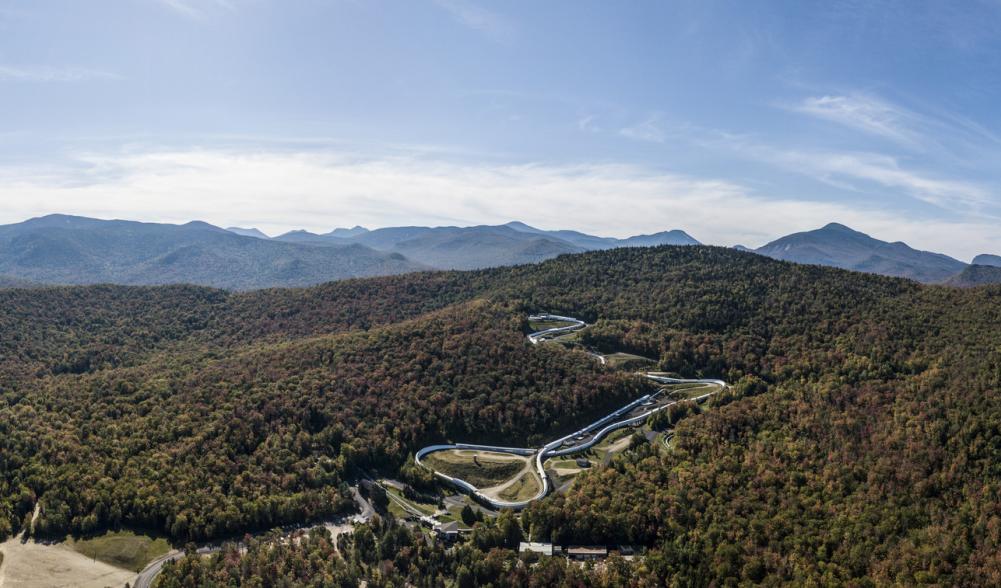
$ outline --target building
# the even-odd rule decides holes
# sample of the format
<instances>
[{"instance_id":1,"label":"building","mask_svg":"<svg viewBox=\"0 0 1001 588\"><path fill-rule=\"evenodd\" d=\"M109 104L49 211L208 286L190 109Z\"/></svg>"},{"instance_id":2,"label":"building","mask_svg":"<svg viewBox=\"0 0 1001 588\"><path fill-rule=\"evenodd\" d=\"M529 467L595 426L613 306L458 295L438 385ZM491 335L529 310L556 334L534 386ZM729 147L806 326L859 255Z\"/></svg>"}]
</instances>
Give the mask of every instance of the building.
<instances>
[{"instance_id":1,"label":"building","mask_svg":"<svg viewBox=\"0 0 1001 588\"><path fill-rule=\"evenodd\" d=\"M606 546L571 546L566 549L567 556L571 559L581 561L605 559L608 554L608 550Z\"/></svg>"},{"instance_id":2,"label":"building","mask_svg":"<svg viewBox=\"0 0 1001 588\"><path fill-rule=\"evenodd\" d=\"M552 556L554 552L554 546L550 543L526 542L521 542L519 545L519 553L534 553L546 556Z\"/></svg>"},{"instance_id":3,"label":"building","mask_svg":"<svg viewBox=\"0 0 1001 588\"><path fill-rule=\"evenodd\" d=\"M459 536L459 523L456 521L452 521L447 523L440 523L435 525L433 531L438 538L449 542L457 540Z\"/></svg>"}]
</instances>

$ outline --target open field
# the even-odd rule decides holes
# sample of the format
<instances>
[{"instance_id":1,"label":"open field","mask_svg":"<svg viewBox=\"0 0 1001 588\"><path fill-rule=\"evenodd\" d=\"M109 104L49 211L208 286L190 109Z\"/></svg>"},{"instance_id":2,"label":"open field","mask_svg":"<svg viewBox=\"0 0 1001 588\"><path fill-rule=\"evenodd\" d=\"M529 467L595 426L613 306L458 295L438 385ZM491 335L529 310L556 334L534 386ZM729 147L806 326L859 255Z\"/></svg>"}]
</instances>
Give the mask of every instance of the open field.
<instances>
[{"instance_id":1,"label":"open field","mask_svg":"<svg viewBox=\"0 0 1001 588\"><path fill-rule=\"evenodd\" d=\"M107 533L98 537L76 540L70 539L66 540L66 546L87 557L121 568L138 571L142 570L150 561L167 553L172 549L169 543L164 539L135 534L129 531Z\"/></svg>"},{"instance_id":2,"label":"open field","mask_svg":"<svg viewBox=\"0 0 1001 588\"><path fill-rule=\"evenodd\" d=\"M70 586L80 588L103 588L107 586L122 586L135 580L136 573L86 556L74 550L65 544L44 544L31 541L24 543L17 537L0 545L0 550L3 554L3 562L0 568L0 588L62 588Z\"/></svg>"},{"instance_id":3,"label":"open field","mask_svg":"<svg viewBox=\"0 0 1001 588\"><path fill-rule=\"evenodd\" d=\"M403 496L402 492L390 486L384 486L390 498L390 512L397 516L405 517L411 514L400 503L404 504L424 515L432 515L439 510L437 505L428 504L414 501Z\"/></svg>"},{"instance_id":4,"label":"open field","mask_svg":"<svg viewBox=\"0 0 1001 588\"><path fill-rule=\"evenodd\" d=\"M503 500L515 502L530 499L540 491L541 487L535 474L531 472L526 472L512 484L497 492L496 496Z\"/></svg>"},{"instance_id":5,"label":"open field","mask_svg":"<svg viewBox=\"0 0 1001 588\"><path fill-rule=\"evenodd\" d=\"M637 355L621 352L615 352L604 356L608 366L615 368L632 369L641 369L646 368L656 363L654 360Z\"/></svg>"},{"instance_id":6,"label":"open field","mask_svg":"<svg viewBox=\"0 0 1001 588\"><path fill-rule=\"evenodd\" d=\"M530 321L529 324L530 329L534 332L542 331L548 329L568 326L574 323L564 321Z\"/></svg>"},{"instance_id":7,"label":"open field","mask_svg":"<svg viewBox=\"0 0 1001 588\"><path fill-rule=\"evenodd\" d=\"M443 450L425 456L423 460L427 465L438 471L450 476L462 479L479 488L484 488L498 485L510 479L528 466L529 460L525 457L511 454L483 451L461 450Z\"/></svg>"}]
</instances>

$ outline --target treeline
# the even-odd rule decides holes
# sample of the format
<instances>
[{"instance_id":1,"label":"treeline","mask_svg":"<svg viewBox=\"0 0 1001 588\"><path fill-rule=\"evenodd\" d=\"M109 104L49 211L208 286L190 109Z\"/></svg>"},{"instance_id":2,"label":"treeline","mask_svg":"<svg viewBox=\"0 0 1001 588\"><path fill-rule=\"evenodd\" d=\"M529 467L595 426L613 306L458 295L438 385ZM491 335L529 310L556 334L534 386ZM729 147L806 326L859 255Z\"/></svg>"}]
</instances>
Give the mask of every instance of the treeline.
<instances>
[{"instance_id":1,"label":"treeline","mask_svg":"<svg viewBox=\"0 0 1001 588\"><path fill-rule=\"evenodd\" d=\"M179 588L267 586L284 587L356 587L365 584L373 588L407 586L418 588L471 588L485 586L500 588L593 586L599 588L635 585L635 567L616 555L599 568L568 564L564 558L518 557L516 550L521 531L514 518L508 515L495 522L478 523L469 542L453 548L448 548L400 525L376 518L370 525L362 525L352 534L338 536L336 544L322 526L289 541L277 535L262 539L247 539L242 545L226 544L221 552L205 557L191 553L178 561L165 565L156 583L157 588Z\"/></svg>"},{"instance_id":2,"label":"treeline","mask_svg":"<svg viewBox=\"0 0 1001 588\"><path fill-rule=\"evenodd\" d=\"M180 540L201 540L332 516L352 508L344 483L364 469L396 473L420 446L445 440L534 444L549 436L552 427L568 428L641 394L647 385L635 377L603 371L588 356L555 348L530 349L520 332L521 318L489 302L468 303L387 327L296 340L288 343L261 343L223 354L204 348L158 355L147 363L84 374L61 374L37 380L29 396L9 395L4 415L5 482L29 494L29 501L8 492L9 534L38 497L43 505L35 530L39 536L91 532L125 525L157 530Z\"/></svg>"}]
</instances>

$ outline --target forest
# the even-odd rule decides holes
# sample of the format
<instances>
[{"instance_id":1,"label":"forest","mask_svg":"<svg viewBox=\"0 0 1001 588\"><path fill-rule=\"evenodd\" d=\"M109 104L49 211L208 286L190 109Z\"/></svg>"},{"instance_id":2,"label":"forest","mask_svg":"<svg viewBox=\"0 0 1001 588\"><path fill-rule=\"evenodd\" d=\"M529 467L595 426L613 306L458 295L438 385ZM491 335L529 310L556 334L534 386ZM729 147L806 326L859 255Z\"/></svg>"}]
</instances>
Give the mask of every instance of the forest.
<instances>
[{"instance_id":1,"label":"forest","mask_svg":"<svg viewBox=\"0 0 1001 588\"><path fill-rule=\"evenodd\" d=\"M19 531L37 501L42 507L35 534L49 536L123 527L157 530L180 542L229 537L346 512L352 507L345 486L364 469L406 476L413 452L425 444L449 440L537 444L641 393L647 384L633 374L603 368L582 352L525 342L527 312L548 311L575 316L594 324L581 335L586 344L602 351L628 351L656 359L659 369L687 376L718 377L736 384L734 393L702 414L680 421L671 453L637 450L581 476L569 492L540 501L522 515L519 532L538 541L639 544L648 550L641 564L618 561L603 571L523 564L484 528L480 539L448 555L382 522L371 531L395 547L331 559L331 542L318 534L294 545L206 559L186 558L166 574L162 586L187 586L213 574L215 585L254 585L228 579L273 557L284 566L318 565L332 578L368 578L373 585L444 585L445 579L477 578L477 566L497 565L497 585L722 585L750 583L809 585L1001 584L1001 286L960 289L815 266L794 265L736 251L702 246L623 249L559 257L541 264L465 272L436 272L338 282L310 288L233 293L196 287L84 287L0 291L0 538Z\"/></svg>"}]
</instances>

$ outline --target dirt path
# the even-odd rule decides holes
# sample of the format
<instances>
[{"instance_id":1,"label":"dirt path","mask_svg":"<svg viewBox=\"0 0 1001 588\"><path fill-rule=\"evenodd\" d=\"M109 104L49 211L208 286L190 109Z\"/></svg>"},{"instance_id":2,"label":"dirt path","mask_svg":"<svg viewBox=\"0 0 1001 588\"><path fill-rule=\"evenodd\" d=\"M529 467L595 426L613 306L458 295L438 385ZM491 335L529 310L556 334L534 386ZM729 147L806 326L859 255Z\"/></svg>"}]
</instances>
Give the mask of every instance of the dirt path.
<instances>
[{"instance_id":1,"label":"dirt path","mask_svg":"<svg viewBox=\"0 0 1001 588\"><path fill-rule=\"evenodd\" d=\"M527 460L524 468L505 482L499 485L479 490L483 493L493 498L500 500L499 494L516 483L526 474L530 474L540 489L542 486L534 467L534 460Z\"/></svg>"}]
</instances>

